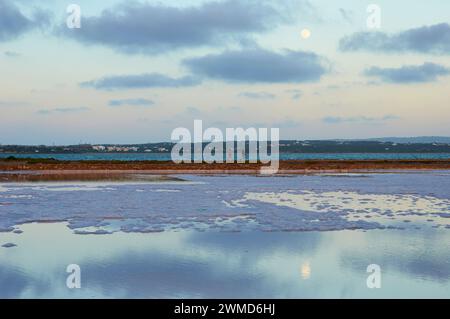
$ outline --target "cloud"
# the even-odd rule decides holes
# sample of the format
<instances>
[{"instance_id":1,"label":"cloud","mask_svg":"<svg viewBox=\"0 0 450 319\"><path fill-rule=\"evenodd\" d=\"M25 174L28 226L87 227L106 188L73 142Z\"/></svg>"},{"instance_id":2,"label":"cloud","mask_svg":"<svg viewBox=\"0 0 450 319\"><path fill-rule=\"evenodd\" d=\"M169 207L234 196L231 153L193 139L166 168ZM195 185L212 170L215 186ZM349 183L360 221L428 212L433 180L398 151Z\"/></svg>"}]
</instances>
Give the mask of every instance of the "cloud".
<instances>
[{"instance_id":1,"label":"cloud","mask_svg":"<svg viewBox=\"0 0 450 319\"><path fill-rule=\"evenodd\" d=\"M347 23L352 24L353 24L353 13L352 11L343 9L344 8L339 8L339 13L340 11L341 16Z\"/></svg>"},{"instance_id":2,"label":"cloud","mask_svg":"<svg viewBox=\"0 0 450 319\"><path fill-rule=\"evenodd\" d=\"M59 31L60 35L69 36L85 44L97 44L110 47L125 53L135 53L154 54L182 48L189 48L207 45L214 45L248 36L254 33L260 33L272 30L276 26L292 21L291 10L286 9L292 1L288 1L284 4L276 3L266 0L252 0L246 1L227 0L223 1L210 1L198 6L186 6L178 7L159 4L132 2L124 2L117 6L103 11L99 16L83 17L81 29L68 29L62 26ZM299 2L306 8L307 1Z\"/></svg>"},{"instance_id":3,"label":"cloud","mask_svg":"<svg viewBox=\"0 0 450 319\"><path fill-rule=\"evenodd\" d=\"M396 120L400 118L399 117L392 115L387 115L379 118L375 117L360 116L352 117L336 117L332 116L324 117L322 121L329 124L355 123L370 123L377 124L392 120Z\"/></svg>"},{"instance_id":4,"label":"cloud","mask_svg":"<svg viewBox=\"0 0 450 319\"><path fill-rule=\"evenodd\" d=\"M86 107L76 107L72 108L63 108L45 109L37 111L37 114L43 115L58 114L76 113L83 112L91 110L90 109Z\"/></svg>"},{"instance_id":5,"label":"cloud","mask_svg":"<svg viewBox=\"0 0 450 319\"><path fill-rule=\"evenodd\" d=\"M85 87L90 87L99 90L133 89L154 88L168 88L189 87L198 85L202 82L197 78L191 76L187 76L179 78L174 78L158 73L146 73L148 74L132 75L122 75L108 76L95 80L81 83L80 86Z\"/></svg>"},{"instance_id":6,"label":"cloud","mask_svg":"<svg viewBox=\"0 0 450 319\"><path fill-rule=\"evenodd\" d=\"M276 97L275 95L270 93L264 92L243 92L238 95L239 97L243 97L251 99L260 99L264 100L271 99L275 99Z\"/></svg>"},{"instance_id":7,"label":"cloud","mask_svg":"<svg viewBox=\"0 0 450 319\"><path fill-rule=\"evenodd\" d=\"M274 52L258 48L235 51L228 51L218 54L212 54L200 57L183 60L183 64L189 68L193 73L215 79L236 83L297 83L318 81L327 71L322 58L314 53L309 52L286 50L281 53Z\"/></svg>"},{"instance_id":8,"label":"cloud","mask_svg":"<svg viewBox=\"0 0 450 319\"><path fill-rule=\"evenodd\" d=\"M0 42L8 41L13 40L31 30L45 25L49 23L49 15L47 12L36 10L33 13L33 17L29 17L25 16L15 4L10 1L4 0L0 0Z\"/></svg>"},{"instance_id":9,"label":"cloud","mask_svg":"<svg viewBox=\"0 0 450 319\"><path fill-rule=\"evenodd\" d=\"M291 95L292 100L299 100L301 97L303 93L301 90L297 89L293 89L289 90L286 90L286 92L292 94L292 97Z\"/></svg>"},{"instance_id":10,"label":"cloud","mask_svg":"<svg viewBox=\"0 0 450 319\"><path fill-rule=\"evenodd\" d=\"M109 106L115 107L124 106L147 106L145 107L153 106L154 104L154 102L150 100L142 98L138 98L134 99L127 99L113 100L109 101Z\"/></svg>"},{"instance_id":11,"label":"cloud","mask_svg":"<svg viewBox=\"0 0 450 319\"><path fill-rule=\"evenodd\" d=\"M403 66L399 68L388 68L372 67L364 71L364 75L372 77L377 77L381 80L385 82L392 83L403 83L401 84L418 83L431 82L436 81L439 76L444 76L450 74L450 69L440 65L428 62L421 65L415 66Z\"/></svg>"},{"instance_id":12,"label":"cloud","mask_svg":"<svg viewBox=\"0 0 450 319\"><path fill-rule=\"evenodd\" d=\"M424 53L444 55L450 54L450 25L446 23L443 23L434 25L411 29L391 35L381 32L364 32L356 33L350 36L345 37L340 40L339 47L341 51L363 51L393 53L413 52L418 53Z\"/></svg>"},{"instance_id":13,"label":"cloud","mask_svg":"<svg viewBox=\"0 0 450 319\"><path fill-rule=\"evenodd\" d=\"M20 57L22 55L16 52L10 51L6 51L2 54L4 54L4 56L12 58Z\"/></svg>"}]
</instances>

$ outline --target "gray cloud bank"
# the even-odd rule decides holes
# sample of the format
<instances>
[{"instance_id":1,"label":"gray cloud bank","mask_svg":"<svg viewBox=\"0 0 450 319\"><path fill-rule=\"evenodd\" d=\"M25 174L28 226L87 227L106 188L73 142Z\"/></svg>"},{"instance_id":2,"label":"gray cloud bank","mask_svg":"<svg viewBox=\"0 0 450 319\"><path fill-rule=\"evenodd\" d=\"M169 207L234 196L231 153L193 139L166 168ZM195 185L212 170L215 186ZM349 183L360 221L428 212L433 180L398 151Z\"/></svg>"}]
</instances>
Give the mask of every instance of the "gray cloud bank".
<instances>
[{"instance_id":1,"label":"gray cloud bank","mask_svg":"<svg viewBox=\"0 0 450 319\"><path fill-rule=\"evenodd\" d=\"M124 106L147 106L145 107L153 106L154 102L150 100L142 98L135 98L133 99L121 99L113 100L109 101L109 106L115 107Z\"/></svg>"},{"instance_id":2,"label":"gray cloud bank","mask_svg":"<svg viewBox=\"0 0 450 319\"><path fill-rule=\"evenodd\" d=\"M450 54L450 25L447 23L435 24L437 25L425 26L411 29L391 35L381 32L361 32L345 37L340 40L339 47L340 51L369 51L389 53L398 53L409 52L445 55Z\"/></svg>"},{"instance_id":3,"label":"gray cloud bank","mask_svg":"<svg viewBox=\"0 0 450 319\"><path fill-rule=\"evenodd\" d=\"M8 41L13 40L29 31L43 26L49 24L49 15L47 12L40 10L34 10L32 17L28 17L21 12L20 8L15 5L12 1L0 0L0 42Z\"/></svg>"},{"instance_id":4,"label":"gray cloud bank","mask_svg":"<svg viewBox=\"0 0 450 319\"><path fill-rule=\"evenodd\" d=\"M67 29L64 25L59 31L62 35L69 36L85 44L97 44L104 45L125 53L134 53L155 54L181 48L188 48L221 43L225 40L231 40L255 33L266 32L277 26L291 20L284 5L264 0L252 0L246 1L227 0L207 2L196 6L179 7L157 4L134 2L125 2L116 7L104 10L99 16L83 17L81 29Z\"/></svg>"},{"instance_id":5,"label":"gray cloud bank","mask_svg":"<svg viewBox=\"0 0 450 319\"><path fill-rule=\"evenodd\" d=\"M48 109L44 109L37 111L37 114L43 115L58 114L78 113L83 112L89 111L90 109L86 107L73 107L71 108L58 108Z\"/></svg>"},{"instance_id":6,"label":"gray cloud bank","mask_svg":"<svg viewBox=\"0 0 450 319\"><path fill-rule=\"evenodd\" d=\"M318 81L328 71L322 58L314 53L298 51L286 50L281 53L274 52L257 48L234 51L228 51L218 54L213 54L184 60L183 64L189 68L193 73L215 79L239 83L292 83L311 82Z\"/></svg>"},{"instance_id":7,"label":"gray cloud bank","mask_svg":"<svg viewBox=\"0 0 450 319\"><path fill-rule=\"evenodd\" d=\"M266 100L276 99L275 98L277 97L275 95L267 92L243 92L239 94L239 97L243 97L251 99Z\"/></svg>"},{"instance_id":8,"label":"gray cloud bank","mask_svg":"<svg viewBox=\"0 0 450 319\"><path fill-rule=\"evenodd\" d=\"M107 76L96 80L84 82L79 85L82 87L89 87L101 90L137 89L152 88L166 88L189 87L198 85L202 82L195 77L189 76L178 78L171 77L157 73L145 73L147 74L133 75L119 75Z\"/></svg>"},{"instance_id":9,"label":"gray cloud bank","mask_svg":"<svg viewBox=\"0 0 450 319\"><path fill-rule=\"evenodd\" d=\"M420 65L403 66L399 68L388 68L372 67L364 71L364 75L372 77L377 77L385 82L392 83L398 83L402 84L431 82L436 81L439 76L445 76L450 74L450 69L446 67L436 64L428 62Z\"/></svg>"}]
</instances>

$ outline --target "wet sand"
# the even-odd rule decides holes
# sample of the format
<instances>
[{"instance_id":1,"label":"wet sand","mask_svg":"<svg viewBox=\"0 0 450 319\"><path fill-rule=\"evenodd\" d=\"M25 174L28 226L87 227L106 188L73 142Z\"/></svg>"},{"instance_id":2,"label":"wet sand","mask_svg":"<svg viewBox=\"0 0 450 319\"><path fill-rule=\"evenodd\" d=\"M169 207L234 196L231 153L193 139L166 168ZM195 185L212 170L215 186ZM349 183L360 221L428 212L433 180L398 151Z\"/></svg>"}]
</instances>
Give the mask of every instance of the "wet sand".
<instances>
[{"instance_id":1,"label":"wet sand","mask_svg":"<svg viewBox=\"0 0 450 319\"><path fill-rule=\"evenodd\" d=\"M140 182L156 182L179 181L183 181L182 179L165 175L143 174L138 172L130 173L124 173L112 171L107 172L101 171L85 171L56 170L52 171L32 171L10 172L0 172L0 183L17 182L60 182L69 181L92 182L97 182L101 181L108 182L127 182L131 181Z\"/></svg>"}]
</instances>

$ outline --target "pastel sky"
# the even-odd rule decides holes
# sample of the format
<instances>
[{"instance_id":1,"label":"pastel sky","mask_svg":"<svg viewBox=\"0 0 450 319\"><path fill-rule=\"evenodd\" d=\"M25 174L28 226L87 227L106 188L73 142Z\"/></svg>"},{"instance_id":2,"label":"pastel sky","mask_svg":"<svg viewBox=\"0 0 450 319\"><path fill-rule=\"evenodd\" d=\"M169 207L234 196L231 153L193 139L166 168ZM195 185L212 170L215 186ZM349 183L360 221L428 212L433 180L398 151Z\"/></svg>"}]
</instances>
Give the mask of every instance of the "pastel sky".
<instances>
[{"instance_id":1,"label":"pastel sky","mask_svg":"<svg viewBox=\"0 0 450 319\"><path fill-rule=\"evenodd\" d=\"M73 0L81 9L81 28L69 29L66 24L68 2L57 0L0 0L0 144L144 143L170 140L171 131L178 127L192 128L194 119L204 120L204 126L225 127L279 127L282 139L312 139L439 135L450 136L450 1L434 0L342 0L338 1L324 0L197 0L168 1ZM367 7L374 2L381 10L380 29L369 28Z\"/></svg>"}]
</instances>

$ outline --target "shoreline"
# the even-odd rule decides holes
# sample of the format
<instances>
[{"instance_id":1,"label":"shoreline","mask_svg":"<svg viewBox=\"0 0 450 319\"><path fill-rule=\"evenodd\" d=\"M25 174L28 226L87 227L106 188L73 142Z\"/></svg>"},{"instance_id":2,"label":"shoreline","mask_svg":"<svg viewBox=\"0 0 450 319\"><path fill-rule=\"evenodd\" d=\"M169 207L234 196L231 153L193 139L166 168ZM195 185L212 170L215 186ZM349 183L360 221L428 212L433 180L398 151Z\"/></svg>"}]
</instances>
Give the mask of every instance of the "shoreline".
<instances>
[{"instance_id":1,"label":"shoreline","mask_svg":"<svg viewBox=\"0 0 450 319\"><path fill-rule=\"evenodd\" d=\"M269 167L260 163L254 164L247 163L243 164L209 164L205 163L197 164L176 164L172 162L153 161L133 162L105 161L64 161L27 159L27 160L0 161L0 182L41 181L154 181L156 175L160 175L161 179L170 178L166 175L246 175L271 176L267 174L261 174L261 167ZM291 160L279 162L279 169L275 175L279 176L290 175L327 174L347 174L394 173L423 172L445 170L450 170L450 160L332 160Z\"/></svg>"},{"instance_id":2,"label":"shoreline","mask_svg":"<svg viewBox=\"0 0 450 319\"><path fill-rule=\"evenodd\" d=\"M178 171L259 171L261 168L270 166L270 164L254 163L182 163L178 164L171 161L122 161L92 160L68 161L49 159L42 159L28 158L26 159L14 159L12 160L0 159L0 171L27 171L31 170L42 171L61 171L65 170L70 171L157 171L165 170ZM279 160L279 170L300 171L311 171L329 170L333 171L346 170L362 170L411 169L416 170L429 169L433 170L446 169L450 169L450 159L421 159L407 160L401 159L371 160L335 160L322 159L318 160Z\"/></svg>"}]
</instances>

